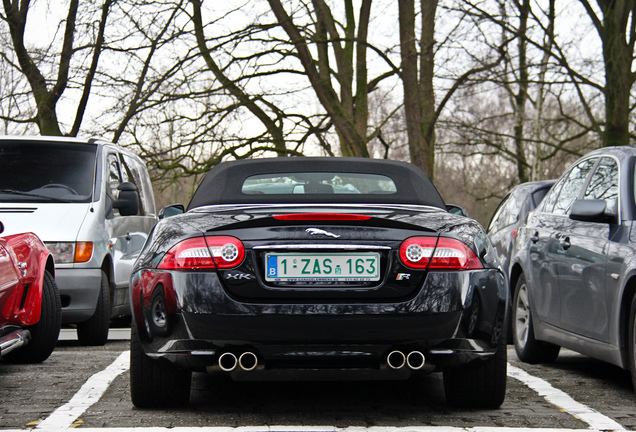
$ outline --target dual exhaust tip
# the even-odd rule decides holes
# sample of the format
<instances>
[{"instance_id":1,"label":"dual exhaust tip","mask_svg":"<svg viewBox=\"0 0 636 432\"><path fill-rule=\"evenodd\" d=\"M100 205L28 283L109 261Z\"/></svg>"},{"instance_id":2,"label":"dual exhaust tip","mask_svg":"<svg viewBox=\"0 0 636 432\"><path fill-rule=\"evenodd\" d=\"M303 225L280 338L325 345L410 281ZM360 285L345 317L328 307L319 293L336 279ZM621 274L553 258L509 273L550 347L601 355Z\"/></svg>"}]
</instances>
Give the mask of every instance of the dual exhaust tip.
<instances>
[{"instance_id":1,"label":"dual exhaust tip","mask_svg":"<svg viewBox=\"0 0 636 432\"><path fill-rule=\"evenodd\" d=\"M238 368L244 371L251 371L257 368L258 364L258 358L253 352L247 351L237 357L235 354L228 352L223 353L218 360L218 365L221 370L227 372L231 372Z\"/></svg>"},{"instance_id":2,"label":"dual exhaust tip","mask_svg":"<svg viewBox=\"0 0 636 432\"><path fill-rule=\"evenodd\" d=\"M423 353L419 351L412 351L407 354L403 353L405 352L395 350L391 352L387 355L386 361L388 366L393 369L397 370L402 368L407 367L412 370L418 370L424 367L426 363L426 359Z\"/></svg>"},{"instance_id":3,"label":"dual exhaust tip","mask_svg":"<svg viewBox=\"0 0 636 432\"><path fill-rule=\"evenodd\" d=\"M230 352L226 352L220 355L218 361L218 365L221 370L225 372L232 372L238 368L243 371L252 371L258 367L258 358L254 352L246 351L238 356ZM412 370L421 370L426 364L426 359L423 353L417 350L409 352L406 355L403 351L394 350L387 355L386 360L388 366L392 369L398 370L407 367Z\"/></svg>"}]
</instances>

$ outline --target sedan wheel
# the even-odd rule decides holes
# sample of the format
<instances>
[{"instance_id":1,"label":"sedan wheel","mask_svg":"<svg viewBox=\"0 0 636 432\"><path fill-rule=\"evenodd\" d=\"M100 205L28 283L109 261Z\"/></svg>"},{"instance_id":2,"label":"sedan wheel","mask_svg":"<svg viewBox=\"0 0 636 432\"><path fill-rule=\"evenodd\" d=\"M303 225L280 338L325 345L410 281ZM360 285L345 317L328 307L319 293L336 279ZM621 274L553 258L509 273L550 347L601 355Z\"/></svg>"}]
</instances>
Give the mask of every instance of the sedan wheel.
<instances>
[{"instance_id":1,"label":"sedan wheel","mask_svg":"<svg viewBox=\"0 0 636 432\"><path fill-rule=\"evenodd\" d=\"M515 301L514 310L515 329L516 339L519 348L523 350L527 344L529 327L530 325L530 311L528 302L527 285L524 283L518 287Z\"/></svg>"},{"instance_id":2,"label":"sedan wheel","mask_svg":"<svg viewBox=\"0 0 636 432\"><path fill-rule=\"evenodd\" d=\"M132 403L139 408L176 407L188 405L191 387L191 371L177 368L163 359L153 359L146 355L142 347L135 323L131 327L131 338L130 381Z\"/></svg>"},{"instance_id":3,"label":"sedan wheel","mask_svg":"<svg viewBox=\"0 0 636 432\"><path fill-rule=\"evenodd\" d=\"M462 366L450 367L444 370L443 375L444 388L447 402L450 406L464 408L474 408L495 409L502 405L505 398L507 374L507 340L504 334L500 340L498 347L494 355L486 360L477 360Z\"/></svg>"},{"instance_id":4,"label":"sedan wheel","mask_svg":"<svg viewBox=\"0 0 636 432\"><path fill-rule=\"evenodd\" d=\"M524 275L521 275L516 285L513 303L514 306L513 311L514 315L512 321L515 350L519 359L527 363L545 363L554 361L558 356L561 347L546 342L542 342L535 339L534 332L531 309L529 300L528 289Z\"/></svg>"},{"instance_id":5,"label":"sedan wheel","mask_svg":"<svg viewBox=\"0 0 636 432\"><path fill-rule=\"evenodd\" d=\"M628 342L629 366L631 374L632 381L634 389L636 390L636 295L632 301L630 312L630 316L628 334Z\"/></svg>"}]
</instances>

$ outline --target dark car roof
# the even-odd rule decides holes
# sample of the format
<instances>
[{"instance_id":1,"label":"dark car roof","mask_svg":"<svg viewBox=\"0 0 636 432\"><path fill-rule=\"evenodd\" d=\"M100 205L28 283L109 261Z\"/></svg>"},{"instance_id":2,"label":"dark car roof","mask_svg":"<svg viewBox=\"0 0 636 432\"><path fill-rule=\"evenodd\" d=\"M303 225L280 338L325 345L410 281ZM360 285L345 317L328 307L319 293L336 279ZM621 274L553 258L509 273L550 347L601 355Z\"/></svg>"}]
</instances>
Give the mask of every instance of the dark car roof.
<instances>
[{"instance_id":1,"label":"dark car roof","mask_svg":"<svg viewBox=\"0 0 636 432\"><path fill-rule=\"evenodd\" d=\"M586 158L593 156L613 155L620 159L626 158L630 156L636 156L636 146L632 145L628 145L624 146L605 147L598 149L592 151L584 155L581 159Z\"/></svg>"},{"instance_id":2,"label":"dark car roof","mask_svg":"<svg viewBox=\"0 0 636 432\"><path fill-rule=\"evenodd\" d=\"M549 188L556 182L555 178L550 180L545 180L525 182L514 187L511 191L518 191L526 193L534 193L532 192L545 188Z\"/></svg>"},{"instance_id":3,"label":"dark car roof","mask_svg":"<svg viewBox=\"0 0 636 432\"><path fill-rule=\"evenodd\" d=\"M427 205L445 209L445 204L439 193L430 180L421 169L411 164L403 162L362 158L332 157L288 157L278 158L248 159L221 163L207 173L188 205L188 210L202 206L223 204L290 203L289 195L264 194L260 195L244 194L242 188L245 179L253 175L279 173L326 172L358 173L383 175L391 178L396 186L396 192L391 194L318 194L294 195L293 203L377 203Z\"/></svg>"}]
</instances>

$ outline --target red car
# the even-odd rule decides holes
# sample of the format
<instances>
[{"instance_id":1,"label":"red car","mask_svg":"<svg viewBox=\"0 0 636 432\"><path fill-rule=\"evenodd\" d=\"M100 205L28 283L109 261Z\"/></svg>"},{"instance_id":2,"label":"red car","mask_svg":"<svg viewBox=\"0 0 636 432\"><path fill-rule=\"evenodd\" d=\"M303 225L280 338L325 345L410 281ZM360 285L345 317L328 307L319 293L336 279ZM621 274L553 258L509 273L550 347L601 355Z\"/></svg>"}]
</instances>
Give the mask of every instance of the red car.
<instances>
[{"instance_id":1,"label":"red car","mask_svg":"<svg viewBox=\"0 0 636 432\"><path fill-rule=\"evenodd\" d=\"M16 363L37 363L46 360L55 348L59 334L61 323L61 305L59 293L54 278L55 274L53 256L34 233L21 233L0 238L0 356L5 360ZM5 229L0 222L0 234Z\"/></svg>"}]
</instances>

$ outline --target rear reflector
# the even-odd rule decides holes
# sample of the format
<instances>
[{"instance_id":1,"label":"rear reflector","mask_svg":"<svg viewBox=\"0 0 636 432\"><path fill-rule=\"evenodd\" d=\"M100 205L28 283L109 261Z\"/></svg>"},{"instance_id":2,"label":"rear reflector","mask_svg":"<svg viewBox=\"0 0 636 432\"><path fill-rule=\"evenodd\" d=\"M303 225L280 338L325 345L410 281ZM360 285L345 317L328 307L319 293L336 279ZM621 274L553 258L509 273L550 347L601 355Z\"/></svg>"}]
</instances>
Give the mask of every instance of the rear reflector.
<instances>
[{"instance_id":1,"label":"rear reflector","mask_svg":"<svg viewBox=\"0 0 636 432\"><path fill-rule=\"evenodd\" d=\"M336 213L300 213L296 214L273 215L273 218L278 220L289 221L362 221L371 219L371 215L344 214Z\"/></svg>"}]
</instances>

